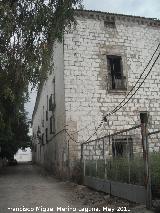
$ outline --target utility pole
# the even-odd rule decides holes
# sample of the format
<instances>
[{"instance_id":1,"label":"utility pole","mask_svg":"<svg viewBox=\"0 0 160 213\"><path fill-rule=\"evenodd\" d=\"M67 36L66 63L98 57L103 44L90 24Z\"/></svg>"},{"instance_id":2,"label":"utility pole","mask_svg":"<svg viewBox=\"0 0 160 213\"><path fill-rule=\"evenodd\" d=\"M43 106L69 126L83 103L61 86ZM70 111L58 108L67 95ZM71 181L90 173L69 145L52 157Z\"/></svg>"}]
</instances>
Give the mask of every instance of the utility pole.
<instances>
[{"instance_id":1,"label":"utility pole","mask_svg":"<svg viewBox=\"0 0 160 213\"><path fill-rule=\"evenodd\" d=\"M141 114L140 112L141 128L142 139L143 155L144 163L145 175L144 179L146 190L146 205L147 209L151 209L152 205L151 187L151 183L150 170L149 153L148 136L148 127L147 129L148 123L148 113L146 112L142 112Z\"/></svg>"}]
</instances>

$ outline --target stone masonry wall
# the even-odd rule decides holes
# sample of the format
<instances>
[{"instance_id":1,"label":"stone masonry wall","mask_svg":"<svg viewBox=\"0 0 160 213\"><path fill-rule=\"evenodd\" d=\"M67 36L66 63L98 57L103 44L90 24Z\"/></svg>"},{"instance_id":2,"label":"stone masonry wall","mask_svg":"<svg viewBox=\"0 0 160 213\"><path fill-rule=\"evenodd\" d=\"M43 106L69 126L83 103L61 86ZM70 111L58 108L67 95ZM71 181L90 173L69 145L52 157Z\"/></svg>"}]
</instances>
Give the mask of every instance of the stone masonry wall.
<instances>
[{"instance_id":1,"label":"stone masonry wall","mask_svg":"<svg viewBox=\"0 0 160 213\"><path fill-rule=\"evenodd\" d=\"M104 137L91 141L85 144L84 143L82 147L83 151L83 155L82 156L83 160L96 160L109 159L113 157L113 147L116 140L117 139L121 140L122 144L124 141L126 148L126 153L124 153L124 158L126 158L126 159L132 155L130 155L133 151L133 155L138 156L143 156L142 137L141 133L141 129L142 128L138 127L135 129L130 130L120 133L120 132L116 134L106 135L108 136ZM128 148L130 147L130 143L131 143L132 149ZM118 147L120 152L122 147ZM127 140L122 140L125 139ZM116 152L115 155L117 154Z\"/></svg>"},{"instance_id":2,"label":"stone masonry wall","mask_svg":"<svg viewBox=\"0 0 160 213\"><path fill-rule=\"evenodd\" d=\"M73 29L64 35L64 73L65 95L66 123L68 126L68 131L72 137L68 138L72 147L72 153L78 152L77 157L80 157L79 147L76 142L80 143L103 136L109 133L113 133L118 130L129 128L140 123L139 113L146 110L149 114L149 131L154 131L160 128L160 59L157 61L150 74L143 85L128 103L117 112L108 118L108 119L96 132L96 129L105 115L121 102L129 90L134 86L140 75L146 66L160 41L160 25L150 26L149 22L134 18L115 17L115 22L110 22L99 15L94 17L94 12L85 12L76 16L77 24L76 29ZM118 55L122 57L123 71L127 79L127 91L114 91L109 89L110 79L107 61L107 55ZM155 145L154 141L150 143L151 150L159 150L160 144L158 140ZM91 134L94 136L90 138Z\"/></svg>"},{"instance_id":3,"label":"stone masonry wall","mask_svg":"<svg viewBox=\"0 0 160 213\"><path fill-rule=\"evenodd\" d=\"M74 172L80 170L74 170L78 159L81 157L81 150L80 143L95 139L114 132L132 127L140 123L139 113L146 110L149 114L149 131L155 131L160 129L160 58L156 63L144 84L127 104L111 116L100 127L99 125L106 114L112 110L120 103L135 84L151 57L160 41L160 22L147 19L137 18L125 16L107 15L107 13L104 17L103 13L85 12L77 13L76 19L77 21L77 26L66 32L64 36L63 43L57 45L54 50L54 70L45 83L39 96L33 119L34 144L33 160L56 173L60 176L71 176ZM107 55L116 55L121 56L122 60L123 72L127 80L127 90L119 91L110 90L111 81L107 61ZM55 126L56 130L55 135L49 133L49 142L45 142L43 146L40 145L37 136L38 125L40 127L41 133L45 133L45 127L49 132L50 125L49 121L44 120L44 127L42 126L43 114L43 105L45 113L47 106L47 99L53 92L53 78L55 78L55 84L56 106L54 113L55 117ZM105 142L105 149L103 153L103 141L99 141L98 143L94 142L87 145L85 151L86 159L102 159L103 155L107 158L111 152L108 141ZM155 136L150 141L150 151L160 151L160 140ZM140 143L140 137L134 134L133 142ZM54 112L49 112L48 117L52 116ZM134 148L135 153L141 149ZM100 148L96 151L95 146ZM148 68L145 73L149 70Z\"/></svg>"}]
</instances>

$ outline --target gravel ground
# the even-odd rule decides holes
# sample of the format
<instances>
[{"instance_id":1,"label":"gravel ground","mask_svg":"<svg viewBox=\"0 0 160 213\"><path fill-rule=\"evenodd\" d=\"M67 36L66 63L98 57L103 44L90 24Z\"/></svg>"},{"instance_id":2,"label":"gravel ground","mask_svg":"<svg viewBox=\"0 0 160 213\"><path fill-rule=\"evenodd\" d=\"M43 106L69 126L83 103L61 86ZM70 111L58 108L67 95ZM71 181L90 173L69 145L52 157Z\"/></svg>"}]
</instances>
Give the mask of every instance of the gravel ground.
<instances>
[{"instance_id":1,"label":"gravel ground","mask_svg":"<svg viewBox=\"0 0 160 213\"><path fill-rule=\"evenodd\" d=\"M86 205L92 208L97 208L101 211L99 212L105 212L105 209L102 208L106 207L105 208L107 207L111 209L114 209L114 212L121 212L140 213L150 213L154 211L150 211L146 210L145 206L136 204L123 199L122 199L108 195L102 192L98 192L87 187L82 185L78 185L73 183L67 182L69 183L65 183L64 188L66 187L67 190L67 187L69 191L72 189L74 195L74 199L75 201L79 200L84 206Z\"/></svg>"},{"instance_id":2,"label":"gravel ground","mask_svg":"<svg viewBox=\"0 0 160 213\"><path fill-rule=\"evenodd\" d=\"M7 208L24 207L29 208L30 211L34 208L34 212L45 212L40 209L39 211L35 209L37 207L43 206L44 207L52 207L56 209L58 207L69 207L67 206L83 207L77 202L72 203L68 196L68 192L63 187L64 183L60 181L49 175L39 168L39 167L31 165L18 165L16 166L8 167L3 170L0 174L0 213L20 212L20 208L18 211L14 211L14 209L9 209Z\"/></svg>"},{"instance_id":3,"label":"gravel ground","mask_svg":"<svg viewBox=\"0 0 160 213\"><path fill-rule=\"evenodd\" d=\"M117 209L121 206L121 212L146 213L152 212L146 210L144 206L136 205L127 201L112 197L103 193L97 192L84 186L79 185L69 182L63 182L56 179L43 170L36 166L30 164L25 164L4 168L0 173L0 213L23 212L60 212L80 212L79 209L82 212L97 212L95 208L98 208L99 212L102 212L103 207L105 208L103 212L111 212L110 208L114 210L114 212L118 212ZM67 209L56 209L62 207ZM42 207L45 207L49 209L43 209ZM26 208L22 209L23 205ZM68 205L71 209L68 209ZM49 208L55 208L50 210ZM18 208L20 209L13 209Z\"/></svg>"}]
</instances>

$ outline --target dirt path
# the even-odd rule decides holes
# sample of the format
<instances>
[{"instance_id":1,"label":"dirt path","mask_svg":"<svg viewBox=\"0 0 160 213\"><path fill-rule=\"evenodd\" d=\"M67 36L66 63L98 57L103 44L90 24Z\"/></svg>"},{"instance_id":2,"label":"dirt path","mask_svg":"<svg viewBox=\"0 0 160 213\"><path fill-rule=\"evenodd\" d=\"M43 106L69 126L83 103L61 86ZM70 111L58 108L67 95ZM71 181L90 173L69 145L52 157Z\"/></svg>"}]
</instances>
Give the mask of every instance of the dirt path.
<instances>
[{"instance_id":1,"label":"dirt path","mask_svg":"<svg viewBox=\"0 0 160 213\"><path fill-rule=\"evenodd\" d=\"M73 183L67 182L62 182L49 175L37 166L24 164L5 168L0 174L0 213L25 212L53 212L57 213L70 212L87 212L87 207L90 212L97 212L96 208L99 207L99 213L101 212L100 209L104 206L105 208L104 213L111 212L110 208L113 209L117 209L118 206L123 207L121 212L125 212L125 206L129 210L131 210L127 212L142 213L147 213L148 211L142 206L137 206L133 207L129 202L121 200L116 198L112 198L107 195L91 190L84 186L80 186ZM68 205L71 209L68 209ZM67 209L61 209L61 207ZM116 210L113 212L118 212ZM24 206L24 209L21 208Z\"/></svg>"},{"instance_id":2,"label":"dirt path","mask_svg":"<svg viewBox=\"0 0 160 213\"><path fill-rule=\"evenodd\" d=\"M43 212L42 209L38 211L34 209L41 206L46 207L66 207L74 205L75 206L82 206L77 203L73 203L67 194L68 194L68 190L65 190L64 183L59 181L52 177L43 173L38 167L30 165L19 165L5 168L3 173L0 174L0 213L17 212L20 211L8 210L8 208L20 207L24 206L28 208L34 208L33 212Z\"/></svg>"}]
</instances>

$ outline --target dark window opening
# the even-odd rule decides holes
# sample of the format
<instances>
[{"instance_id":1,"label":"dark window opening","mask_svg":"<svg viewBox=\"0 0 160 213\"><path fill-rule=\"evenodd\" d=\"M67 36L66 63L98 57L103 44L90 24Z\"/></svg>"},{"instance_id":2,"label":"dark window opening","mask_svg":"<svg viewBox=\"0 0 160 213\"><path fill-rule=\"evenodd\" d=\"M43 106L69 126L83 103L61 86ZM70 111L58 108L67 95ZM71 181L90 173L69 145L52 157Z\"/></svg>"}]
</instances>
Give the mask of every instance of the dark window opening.
<instances>
[{"instance_id":1,"label":"dark window opening","mask_svg":"<svg viewBox=\"0 0 160 213\"><path fill-rule=\"evenodd\" d=\"M46 121L48 121L48 111L46 111Z\"/></svg>"},{"instance_id":2,"label":"dark window opening","mask_svg":"<svg viewBox=\"0 0 160 213\"><path fill-rule=\"evenodd\" d=\"M113 157L131 157L129 158L133 157L133 142L131 137L127 138L117 138L112 140L112 151Z\"/></svg>"},{"instance_id":3,"label":"dark window opening","mask_svg":"<svg viewBox=\"0 0 160 213\"><path fill-rule=\"evenodd\" d=\"M111 56L107 56L108 65L110 73L111 79L111 89L116 90L122 90L126 89L126 78L123 74L122 60L121 56L109 55Z\"/></svg>"},{"instance_id":4,"label":"dark window opening","mask_svg":"<svg viewBox=\"0 0 160 213\"><path fill-rule=\"evenodd\" d=\"M52 129L53 125L52 121L52 117L50 117L50 134L52 134Z\"/></svg>"},{"instance_id":5,"label":"dark window opening","mask_svg":"<svg viewBox=\"0 0 160 213\"><path fill-rule=\"evenodd\" d=\"M46 137L46 143L48 143L48 128L45 129Z\"/></svg>"},{"instance_id":6,"label":"dark window opening","mask_svg":"<svg viewBox=\"0 0 160 213\"><path fill-rule=\"evenodd\" d=\"M41 155L41 144L40 146L40 157Z\"/></svg>"},{"instance_id":7,"label":"dark window opening","mask_svg":"<svg viewBox=\"0 0 160 213\"><path fill-rule=\"evenodd\" d=\"M55 98L53 94L51 94L49 100L49 111L54 111L55 107Z\"/></svg>"},{"instance_id":8,"label":"dark window opening","mask_svg":"<svg viewBox=\"0 0 160 213\"><path fill-rule=\"evenodd\" d=\"M140 117L141 123L148 123L148 115L149 117L148 112L140 112Z\"/></svg>"},{"instance_id":9,"label":"dark window opening","mask_svg":"<svg viewBox=\"0 0 160 213\"><path fill-rule=\"evenodd\" d=\"M43 109L42 122L42 127L44 127L44 120L45 116L44 107L43 105Z\"/></svg>"},{"instance_id":10,"label":"dark window opening","mask_svg":"<svg viewBox=\"0 0 160 213\"><path fill-rule=\"evenodd\" d=\"M42 142L41 140L43 146L44 144L44 132L42 135Z\"/></svg>"},{"instance_id":11,"label":"dark window opening","mask_svg":"<svg viewBox=\"0 0 160 213\"><path fill-rule=\"evenodd\" d=\"M42 139L41 138L41 130L39 126L38 125L37 136L38 140Z\"/></svg>"},{"instance_id":12,"label":"dark window opening","mask_svg":"<svg viewBox=\"0 0 160 213\"><path fill-rule=\"evenodd\" d=\"M52 99L52 95L51 93L49 100L49 111L52 111L52 101L53 103Z\"/></svg>"},{"instance_id":13,"label":"dark window opening","mask_svg":"<svg viewBox=\"0 0 160 213\"><path fill-rule=\"evenodd\" d=\"M44 127L44 120L42 120L42 127Z\"/></svg>"},{"instance_id":14,"label":"dark window opening","mask_svg":"<svg viewBox=\"0 0 160 213\"><path fill-rule=\"evenodd\" d=\"M104 26L108 28L115 28L116 27L114 19L113 21L106 21L108 20L104 21Z\"/></svg>"},{"instance_id":15,"label":"dark window opening","mask_svg":"<svg viewBox=\"0 0 160 213\"><path fill-rule=\"evenodd\" d=\"M48 94L47 96L47 112L48 110Z\"/></svg>"},{"instance_id":16,"label":"dark window opening","mask_svg":"<svg viewBox=\"0 0 160 213\"><path fill-rule=\"evenodd\" d=\"M55 134L55 120L54 116L51 116L50 119L50 134Z\"/></svg>"}]
</instances>

